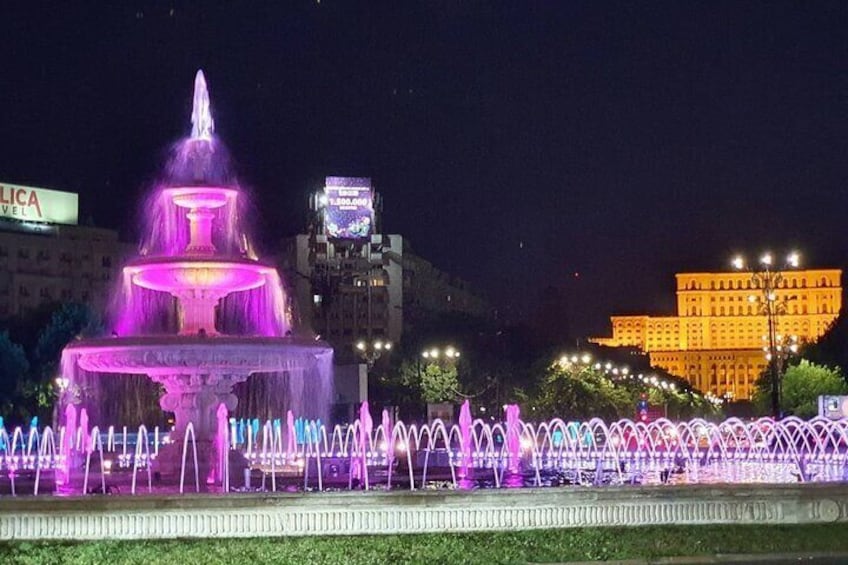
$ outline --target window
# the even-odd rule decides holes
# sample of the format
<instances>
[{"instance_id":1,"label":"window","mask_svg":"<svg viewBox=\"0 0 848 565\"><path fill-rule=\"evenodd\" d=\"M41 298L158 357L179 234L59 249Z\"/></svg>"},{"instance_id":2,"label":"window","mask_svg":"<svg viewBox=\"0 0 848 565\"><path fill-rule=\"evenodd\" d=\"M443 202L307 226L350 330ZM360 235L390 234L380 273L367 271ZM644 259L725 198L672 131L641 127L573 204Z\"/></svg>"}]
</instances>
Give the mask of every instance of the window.
<instances>
[{"instance_id":1,"label":"window","mask_svg":"<svg viewBox=\"0 0 848 565\"><path fill-rule=\"evenodd\" d=\"M112 260L110 256L103 256L101 261L102 267L107 268L111 268L112 264Z\"/></svg>"}]
</instances>

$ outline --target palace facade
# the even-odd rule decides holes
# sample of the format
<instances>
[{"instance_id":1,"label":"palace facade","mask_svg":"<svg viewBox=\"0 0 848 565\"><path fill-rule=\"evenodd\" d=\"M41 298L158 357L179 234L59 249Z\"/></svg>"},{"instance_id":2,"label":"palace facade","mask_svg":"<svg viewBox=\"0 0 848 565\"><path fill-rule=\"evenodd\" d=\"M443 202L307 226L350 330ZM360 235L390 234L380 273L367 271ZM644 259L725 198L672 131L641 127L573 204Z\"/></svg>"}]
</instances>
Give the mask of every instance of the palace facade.
<instances>
[{"instance_id":1,"label":"palace facade","mask_svg":"<svg viewBox=\"0 0 848 565\"><path fill-rule=\"evenodd\" d=\"M605 346L638 348L649 355L651 364L685 379L701 391L741 400L750 399L756 381L767 365L764 350L768 321L758 302L750 300L763 295L750 274L743 272L719 273L677 273L677 316L611 316L612 337L593 338L589 341ZM780 312L776 319L777 333L783 336L796 336L800 342L814 341L823 335L839 314L842 303L841 270L834 269L784 271L776 291Z\"/></svg>"}]
</instances>

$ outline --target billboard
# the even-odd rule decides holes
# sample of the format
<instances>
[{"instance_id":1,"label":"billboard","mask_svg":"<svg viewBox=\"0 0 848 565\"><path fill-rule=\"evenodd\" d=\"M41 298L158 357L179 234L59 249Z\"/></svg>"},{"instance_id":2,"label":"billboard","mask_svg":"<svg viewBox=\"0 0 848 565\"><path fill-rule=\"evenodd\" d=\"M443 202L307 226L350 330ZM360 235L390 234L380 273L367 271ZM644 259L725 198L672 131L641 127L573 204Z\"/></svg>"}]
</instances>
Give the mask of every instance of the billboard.
<instances>
[{"instance_id":1,"label":"billboard","mask_svg":"<svg viewBox=\"0 0 848 565\"><path fill-rule=\"evenodd\" d=\"M0 218L9 218L22 221L68 224L78 224L78 194L39 188L0 183Z\"/></svg>"},{"instance_id":2,"label":"billboard","mask_svg":"<svg viewBox=\"0 0 848 565\"><path fill-rule=\"evenodd\" d=\"M832 395L834 396L819 396L818 401L819 415L832 420L838 420L848 417L848 396Z\"/></svg>"},{"instance_id":3,"label":"billboard","mask_svg":"<svg viewBox=\"0 0 848 565\"><path fill-rule=\"evenodd\" d=\"M331 238L346 239L358 239L370 237L373 230L374 219L373 196L370 178L332 177L327 177L324 190L326 201L324 205L324 230L326 235Z\"/></svg>"}]
</instances>

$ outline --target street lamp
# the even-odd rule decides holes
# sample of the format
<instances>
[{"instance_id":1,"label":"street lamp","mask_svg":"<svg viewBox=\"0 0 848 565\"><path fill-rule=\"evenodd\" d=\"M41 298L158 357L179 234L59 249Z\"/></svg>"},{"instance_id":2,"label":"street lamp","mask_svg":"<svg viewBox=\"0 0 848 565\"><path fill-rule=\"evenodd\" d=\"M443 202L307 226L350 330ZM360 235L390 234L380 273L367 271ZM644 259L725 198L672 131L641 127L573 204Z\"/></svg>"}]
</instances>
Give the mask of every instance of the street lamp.
<instances>
[{"instance_id":1,"label":"street lamp","mask_svg":"<svg viewBox=\"0 0 848 565\"><path fill-rule=\"evenodd\" d=\"M374 363L385 353L387 354L392 348L392 344L390 341L378 340L368 341L370 340L359 340L355 345L355 349L358 355L365 360L368 365L369 369L373 367Z\"/></svg>"},{"instance_id":2,"label":"street lamp","mask_svg":"<svg viewBox=\"0 0 848 565\"><path fill-rule=\"evenodd\" d=\"M55 377L54 382L58 389L58 393L60 396L69 388L70 384L70 380L66 377L59 376L61 377Z\"/></svg>"},{"instance_id":3,"label":"street lamp","mask_svg":"<svg viewBox=\"0 0 848 565\"><path fill-rule=\"evenodd\" d=\"M777 295L777 289L781 287L784 279L784 271L798 268L800 264L800 255L793 251L788 254L782 267L777 266L775 258L770 252L763 253L756 265L747 265L745 259L739 255L732 260L733 267L738 270L748 269L751 273L753 288L760 290L760 296L753 295L748 297L751 303L759 303L760 309L767 319L766 354L771 382L771 395L772 415L776 418L780 418L781 376L781 367L778 359L779 355L783 355L784 345L791 351L797 351L797 339L795 344L783 344L777 330L777 319L780 314L786 313L786 302L795 297L786 297L779 299Z\"/></svg>"},{"instance_id":4,"label":"street lamp","mask_svg":"<svg viewBox=\"0 0 848 565\"><path fill-rule=\"evenodd\" d=\"M448 346L442 349L435 347L423 350L421 356L426 359L435 361L441 358L449 360L460 358L460 353L454 346Z\"/></svg>"}]
</instances>

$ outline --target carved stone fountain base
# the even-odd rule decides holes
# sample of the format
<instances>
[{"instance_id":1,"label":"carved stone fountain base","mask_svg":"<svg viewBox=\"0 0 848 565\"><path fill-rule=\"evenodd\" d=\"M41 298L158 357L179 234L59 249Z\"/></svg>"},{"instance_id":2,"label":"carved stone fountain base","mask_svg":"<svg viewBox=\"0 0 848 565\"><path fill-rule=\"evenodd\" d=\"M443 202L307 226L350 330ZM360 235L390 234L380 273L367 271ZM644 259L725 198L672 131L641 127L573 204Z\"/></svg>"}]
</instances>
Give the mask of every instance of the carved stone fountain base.
<instances>
[{"instance_id":1,"label":"carved stone fountain base","mask_svg":"<svg viewBox=\"0 0 848 565\"><path fill-rule=\"evenodd\" d=\"M220 480L215 443L218 426L218 409L223 404L231 414L239 403L232 391L234 385L247 379L251 374L288 372L302 378L322 360L329 361L333 350L323 342L288 337L282 338L216 336L147 336L131 338L117 338L77 341L67 347L65 354L73 357L76 365L86 372L110 374L145 374L153 381L162 384L166 391L160 400L161 409L175 414L175 428L171 435L171 444L160 449L158 460L159 473L170 480L180 476L183 465L184 439L189 436L185 460L187 485L194 483L194 445L197 449L199 478L202 485L209 480ZM245 463L230 460L230 478L239 477Z\"/></svg>"}]
</instances>

